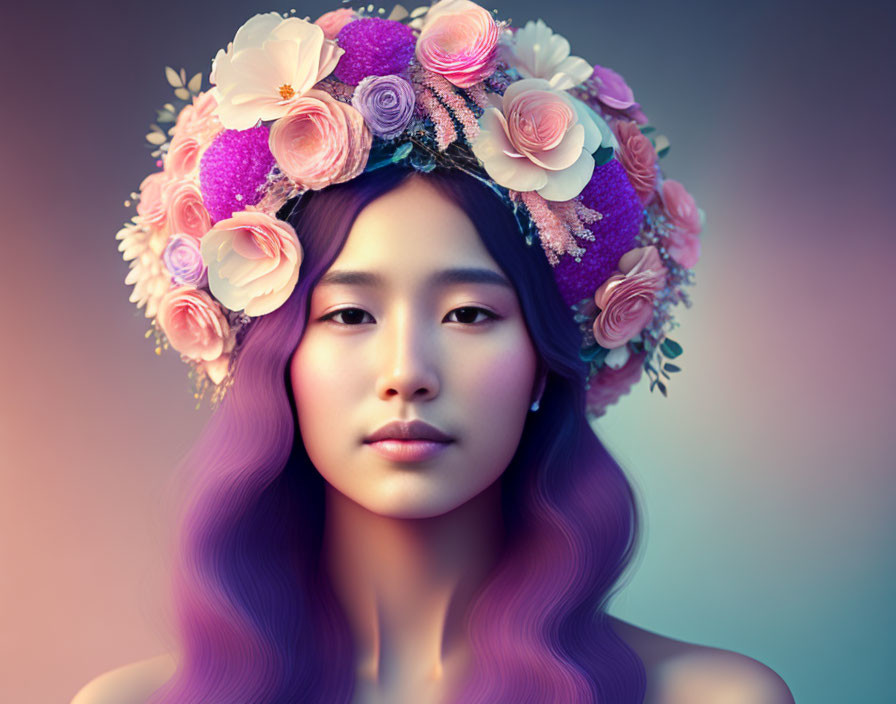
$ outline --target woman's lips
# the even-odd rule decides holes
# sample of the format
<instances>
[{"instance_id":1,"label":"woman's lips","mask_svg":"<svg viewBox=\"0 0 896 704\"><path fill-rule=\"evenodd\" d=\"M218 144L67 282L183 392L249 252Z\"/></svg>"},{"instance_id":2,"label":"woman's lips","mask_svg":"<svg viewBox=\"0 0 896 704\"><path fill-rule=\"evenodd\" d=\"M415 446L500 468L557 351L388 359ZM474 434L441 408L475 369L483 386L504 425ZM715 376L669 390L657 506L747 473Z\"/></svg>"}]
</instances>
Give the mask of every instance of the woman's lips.
<instances>
[{"instance_id":1,"label":"woman's lips","mask_svg":"<svg viewBox=\"0 0 896 704\"><path fill-rule=\"evenodd\" d=\"M430 440L410 440L388 439L366 444L377 453L390 460L402 462L417 462L433 458L445 450L452 442L441 442Z\"/></svg>"}]
</instances>

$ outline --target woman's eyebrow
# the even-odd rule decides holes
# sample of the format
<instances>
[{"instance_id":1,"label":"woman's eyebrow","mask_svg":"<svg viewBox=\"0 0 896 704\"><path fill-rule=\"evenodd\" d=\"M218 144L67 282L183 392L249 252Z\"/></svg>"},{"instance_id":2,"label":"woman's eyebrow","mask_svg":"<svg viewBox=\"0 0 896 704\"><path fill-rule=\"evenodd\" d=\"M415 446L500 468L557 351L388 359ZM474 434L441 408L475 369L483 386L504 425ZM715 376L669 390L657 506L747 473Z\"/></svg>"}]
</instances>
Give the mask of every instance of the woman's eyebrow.
<instances>
[{"instance_id":1,"label":"woman's eyebrow","mask_svg":"<svg viewBox=\"0 0 896 704\"><path fill-rule=\"evenodd\" d=\"M505 287L513 291L513 286L503 275L490 269L480 268L452 268L439 271L430 276L428 282L432 286L446 286L460 284L487 284ZM373 272L348 270L333 270L326 273L319 281L317 286L334 285L348 285L378 287L384 287L384 280L382 276Z\"/></svg>"}]
</instances>

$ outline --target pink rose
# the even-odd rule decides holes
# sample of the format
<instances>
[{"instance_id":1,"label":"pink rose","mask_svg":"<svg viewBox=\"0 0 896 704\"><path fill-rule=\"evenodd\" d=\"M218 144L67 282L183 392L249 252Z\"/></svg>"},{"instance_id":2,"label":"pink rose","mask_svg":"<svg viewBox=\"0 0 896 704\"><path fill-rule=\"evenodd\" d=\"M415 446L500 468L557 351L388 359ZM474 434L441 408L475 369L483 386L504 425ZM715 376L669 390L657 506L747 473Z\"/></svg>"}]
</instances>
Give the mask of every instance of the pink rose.
<instances>
[{"instance_id":1,"label":"pink rose","mask_svg":"<svg viewBox=\"0 0 896 704\"><path fill-rule=\"evenodd\" d=\"M610 276L595 292L594 301L600 310L593 325L593 332L596 340L602 347L613 349L622 346L643 330L653 317L655 294L665 286L667 271L656 248L652 245L631 250L622 255L617 266L618 272Z\"/></svg>"},{"instance_id":2,"label":"pink rose","mask_svg":"<svg viewBox=\"0 0 896 704\"><path fill-rule=\"evenodd\" d=\"M698 237L701 230L700 213L693 198L679 182L667 178L662 185L661 196L663 207L669 221L673 228L667 235L664 244L669 254L677 263L686 268L693 268L699 259L700 253L700 241Z\"/></svg>"},{"instance_id":3,"label":"pink rose","mask_svg":"<svg viewBox=\"0 0 896 704\"><path fill-rule=\"evenodd\" d=\"M578 195L589 181L594 171L593 151L602 143L600 129L580 102L573 99L565 91L553 88L547 80L538 78L518 80L509 86L501 99L501 107L488 107L480 119L480 133L470 147L492 179L502 186L520 192L535 191L547 200L566 201Z\"/></svg>"},{"instance_id":4,"label":"pink rose","mask_svg":"<svg viewBox=\"0 0 896 704\"><path fill-rule=\"evenodd\" d=\"M140 183L140 197L136 207L140 224L155 229L163 229L167 219L167 213L162 201L162 188L170 179L170 175L163 171L151 173Z\"/></svg>"},{"instance_id":5,"label":"pink rose","mask_svg":"<svg viewBox=\"0 0 896 704\"><path fill-rule=\"evenodd\" d=\"M592 418L598 418L604 415L606 408L616 402L619 398L628 393L641 377L643 369L643 362L646 354L642 352L637 354L632 354L624 365L617 370L605 365L595 375L586 394L586 407Z\"/></svg>"},{"instance_id":6,"label":"pink rose","mask_svg":"<svg viewBox=\"0 0 896 704\"><path fill-rule=\"evenodd\" d=\"M701 228L699 211L693 198L686 190L680 182L666 178L661 189L662 202L666 214L671 224L677 229L696 235L700 233Z\"/></svg>"},{"instance_id":7,"label":"pink rose","mask_svg":"<svg viewBox=\"0 0 896 704\"><path fill-rule=\"evenodd\" d=\"M339 9L327 12L320 16L314 23L323 29L325 37L331 40L335 40L340 30L347 24L355 18L355 12L350 8L341 8Z\"/></svg>"},{"instance_id":8,"label":"pink rose","mask_svg":"<svg viewBox=\"0 0 896 704\"><path fill-rule=\"evenodd\" d=\"M173 177L184 177L194 170L198 162L200 145L197 139L188 135L175 134L170 143L165 160L165 170Z\"/></svg>"},{"instance_id":9,"label":"pink rose","mask_svg":"<svg viewBox=\"0 0 896 704\"><path fill-rule=\"evenodd\" d=\"M693 268L699 260L701 243L699 237L695 234L676 229L673 229L667 234L664 245L671 258L683 267L688 268Z\"/></svg>"},{"instance_id":10,"label":"pink rose","mask_svg":"<svg viewBox=\"0 0 896 704\"><path fill-rule=\"evenodd\" d=\"M234 213L232 217L218 222L201 240L200 252L207 269L208 284L212 294L227 308L234 311L243 310L247 316L260 316L275 310L286 301L297 283L302 256L302 249L295 231L290 224L259 211L246 210Z\"/></svg>"},{"instance_id":11,"label":"pink rose","mask_svg":"<svg viewBox=\"0 0 896 704\"><path fill-rule=\"evenodd\" d=\"M656 152L650 140L642 134L636 122L632 121L618 121L615 126L615 131L620 147L618 158L625 169L630 181L643 204L648 204L653 198L657 178L656 169Z\"/></svg>"},{"instance_id":12,"label":"pink rose","mask_svg":"<svg viewBox=\"0 0 896 704\"><path fill-rule=\"evenodd\" d=\"M217 105L214 95L210 90L194 96L192 104L185 106L178 115L175 124L174 135L198 138L203 136L208 137L204 133L210 130L218 131L224 129L215 113Z\"/></svg>"},{"instance_id":13,"label":"pink rose","mask_svg":"<svg viewBox=\"0 0 896 704\"><path fill-rule=\"evenodd\" d=\"M302 188L316 190L352 179L364 170L372 141L372 135L360 113L351 105L337 101L325 92L313 89L302 97L294 99L287 114L276 121L270 129L269 146L281 170Z\"/></svg>"},{"instance_id":14,"label":"pink rose","mask_svg":"<svg viewBox=\"0 0 896 704\"><path fill-rule=\"evenodd\" d=\"M168 182L162 189L162 201L167 213L167 220L170 232L190 235L198 239L202 238L211 227L211 218L204 205L200 189L196 183L190 179L179 179Z\"/></svg>"},{"instance_id":15,"label":"pink rose","mask_svg":"<svg viewBox=\"0 0 896 704\"><path fill-rule=\"evenodd\" d=\"M496 52L499 36L499 30L491 14L487 11L469 0L440 0L426 13L416 47L416 56L419 63L425 68L443 76L454 85L463 88L469 87L483 80L494 72L497 60Z\"/></svg>"},{"instance_id":16,"label":"pink rose","mask_svg":"<svg viewBox=\"0 0 896 704\"><path fill-rule=\"evenodd\" d=\"M210 361L215 360L232 349L234 342L231 338L229 324L220 305L211 298L206 292L190 286L178 286L168 291L162 298L159 305L158 322L173 348L189 358L198 361Z\"/></svg>"}]
</instances>

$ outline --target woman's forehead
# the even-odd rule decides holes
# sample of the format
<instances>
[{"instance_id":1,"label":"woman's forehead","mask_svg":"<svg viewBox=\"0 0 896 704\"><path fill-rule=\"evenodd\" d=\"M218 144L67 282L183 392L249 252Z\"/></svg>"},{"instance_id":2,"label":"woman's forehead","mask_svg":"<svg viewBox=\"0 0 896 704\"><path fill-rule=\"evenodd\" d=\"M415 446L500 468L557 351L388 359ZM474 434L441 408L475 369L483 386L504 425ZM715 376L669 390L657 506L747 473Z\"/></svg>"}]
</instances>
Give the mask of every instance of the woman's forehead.
<instances>
[{"instance_id":1,"label":"woman's forehead","mask_svg":"<svg viewBox=\"0 0 896 704\"><path fill-rule=\"evenodd\" d=\"M331 267L332 270L407 272L414 271L429 278L444 269L489 269L500 273L500 268L486 249L473 223L460 206L424 180L412 178L367 205L356 218L341 252Z\"/></svg>"}]
</instances>

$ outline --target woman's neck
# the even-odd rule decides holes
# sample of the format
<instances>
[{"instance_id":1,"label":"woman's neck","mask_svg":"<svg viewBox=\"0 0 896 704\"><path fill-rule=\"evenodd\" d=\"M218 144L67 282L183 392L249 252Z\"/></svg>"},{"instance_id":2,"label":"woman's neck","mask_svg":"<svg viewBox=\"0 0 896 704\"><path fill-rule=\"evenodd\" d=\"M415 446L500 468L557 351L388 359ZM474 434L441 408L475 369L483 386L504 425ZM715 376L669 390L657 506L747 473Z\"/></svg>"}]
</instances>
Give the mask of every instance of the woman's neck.
<instances>
[{"instance_id":1,"label":"woman's neck","mask_svg":"<svg viewBox=\"0 0 896 704\"><path fill-rule=\"evenodd\" d=\"M354 638L356 658L356 683L368 693L362 700L400 701L407 696L408 700L422 701L423 689L446 689L456 673L463 670L470 653L463 620L474 596L498 562L504 538L499 481L457 509L438 517L419 519L390 518L373 513L327 485L323 556L336 595L346 615Z\"/></svg>"}]
</instances>

